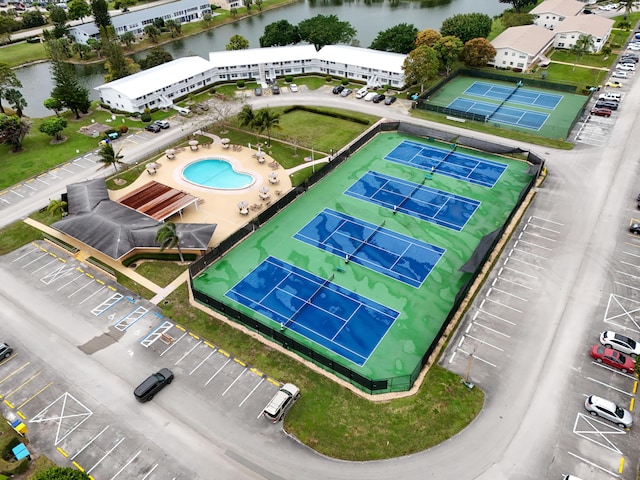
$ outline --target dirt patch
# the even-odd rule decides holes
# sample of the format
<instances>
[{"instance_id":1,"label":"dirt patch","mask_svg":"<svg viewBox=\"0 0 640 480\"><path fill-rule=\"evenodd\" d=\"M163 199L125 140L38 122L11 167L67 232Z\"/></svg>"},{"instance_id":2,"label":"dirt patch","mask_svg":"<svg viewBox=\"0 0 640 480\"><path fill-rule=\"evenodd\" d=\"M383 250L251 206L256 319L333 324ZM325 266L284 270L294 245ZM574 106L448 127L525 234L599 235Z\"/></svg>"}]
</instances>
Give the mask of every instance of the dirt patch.
<instances>
[{"instance_id":1,"label":"dirt patch","mask_svg":"<svg viewBox=\"0 0 640 480\"><path fill-rule=\"evenodd\" d=\"M94 138L96 138L106 131L112 128L112 127L99 123L93 123L93 124L81 127L78 131L80 133L88 136Z\"/></svg>"}]
</instances>

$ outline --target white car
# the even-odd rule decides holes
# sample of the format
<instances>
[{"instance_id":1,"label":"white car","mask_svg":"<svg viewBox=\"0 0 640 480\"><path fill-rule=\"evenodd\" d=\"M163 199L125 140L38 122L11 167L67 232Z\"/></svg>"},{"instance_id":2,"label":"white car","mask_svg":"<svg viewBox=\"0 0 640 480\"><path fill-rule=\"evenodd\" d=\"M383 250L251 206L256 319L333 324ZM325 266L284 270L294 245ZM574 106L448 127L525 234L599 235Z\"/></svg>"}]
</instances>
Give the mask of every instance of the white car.
<instances>
[{"instance_id":1,"label":"white car","mask_svg":"<svg viewBox=\"0 0 640 480\"><path fill-rule=\"evenodd\" d=\"M640 44L637 44L633 43L635 44L630 44L627 46L627 50L635 51L639 51L640 49Z\"/></svg>"},{"instance_id":2,"label":"white car","mask_svg":"<svg viewBox=\"0 0 640 480\"><path fill-rule=\"evenodd\" d=\"M289 86L289 90L292 92L298 92L299 90L297 84L293 83L292 82Z\"/></svg>"},{"instance_id":3,"label":"white car","mask_svg":"<svg viewBox=\"0 0 640 480\"><path fill-rule=\"evenodd\" d=\"M629 76L628 72L617 70L612 73L612 77L615 78L629 78Z\"/></svg>"},{"instance_id":4,"label":"white car","mask_svg":"<svg viewBox=\"0 0 640 480\"><path fill-rule=\"evenodd\" d=\"M630 412L620 407L613 402L595 395L590 395L585 401L585 407L590 414L594 416L599 416L611 421L616 424L621 428L629 428L633 425L633 420Z\"/></svg>"},{"instance_id":5,"label":"white car","mask_svg":"<svg viewBox=\"0 0 640 480\"><path fill-rule=\"evenodd\" d=\"M600 343L608 348L611 348L617 350L630 356L634 359L640 355L640 344L634 340L630 338L612 331L603 331L600 336Z\"/></svg>"},{"instance_id":6,"label":"white car","mask_svg":"<svg viewBox=\"0 0 640 480\"><path fill-rule=\"evenodd\" d=\"M624 71L635 71L635 65L631 64L617 64L616 67L616 69Z\"/></svg>"}]
</instances>

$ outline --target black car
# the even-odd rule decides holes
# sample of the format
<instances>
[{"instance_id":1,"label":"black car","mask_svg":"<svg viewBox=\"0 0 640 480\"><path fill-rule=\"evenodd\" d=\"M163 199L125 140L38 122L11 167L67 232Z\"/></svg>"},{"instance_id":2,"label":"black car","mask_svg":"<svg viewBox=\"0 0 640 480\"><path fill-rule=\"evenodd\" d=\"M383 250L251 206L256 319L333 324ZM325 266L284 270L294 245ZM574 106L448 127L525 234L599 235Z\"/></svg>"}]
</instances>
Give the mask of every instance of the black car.
<instances>
[{"instance_id":1,"label":"black car","mask_svg":"<svg viewBox=\"0 0 640 480\"><path fill-rule=\"evenodd\" d=\"M343 91L345 87L343 85L339 85L335 87L334 87L332 91L334 95L335 94L339 94Z\"/></svg>"},{"instance_id":2,"label":"black car","mask_svg":"<svg viewBox=\"0 0 640 480\"><path fill-rule=\"evenodd\" d=\"M0 343L0 358L8 358L12 353L13 352L13 348L8 345L9 344L4 343Z\"/></svg>"},{"instance_id":3,"label":"black car","mask_svg":"<svg viewBox=\"0 0 640 480\"><path fill-rule=\"evenodd\" d=\"M258 87L259 88L255 88L254 92L255 96L262 96L263 94L262 88Z\"/></svg>"},{"instance_id":4,"label":"black car","mask_svg":"<svg viewBox=\"0 0 640 480\"><path fill-rule=\"evenodd\" d=\"M392 96L387 96L384 101L385 105L390 105L394 103L397 99L396 97Z\"/></svg>"},{"instance_id":5,"label":"black car","mask_svg":"<svg viewBox=\"0 0 640 480\"><path fill-rule=\"evenodd\" d=\"M639 235L640 235L640 224L635 222L633 222L629 227L629 231L634 234Z\"/></svg>"},{"instance_id":6,"label":"black car","mask_svg":"<svg viewBox=\"0 0 640 480\"><path fill-rule=\"evenodd\" d=\"M139 385L135 388L134 393L135 398L140 402L144 402L152 400L156 393L157 393L172 382L174 378L173 373L168 368L163 368L159 371L149 376Z\"/></svg>"},{"instance_id":7,"label":"black car","mask_svg":"<svg viewBox=\"0 0 640 480\"><path fill-rule=\"evenodd\" d=\"M640 58L638 55L632 54L625 54L620 57L618 61L621 63L626 63L624 62L630 61L635 63L639 63L638 62Z\"/></svg>"},{"instance_id":8,"label":"black car","mask_svg":"<svg viewBox=\"0 0 640 480\"><path fill-rule=\"evenodd\" d=\"M618 108L618 103L613 101L599 101L595 103L595 108L604 108L612 110L617 110Z\"/></svg>"},{"instance_id":9,"label":"black car","mask_svg":"<svg viewBox=\"0 0 640 480\"><path fill-rule=\"evenodd\" d=\"M157 133L161 131L161 127L158 125L154 123L150 124L145 127L145 130L155 133Z\"/></svg>"},{"instance_id":10,"label":"black car","mask_svg":"<svg viewBox=\"0 0 640 480\"><path fill-rule=\"evenodd\" d=\"M277 95L281 94L280 93L280 91L279 86L274 84L271 88L272 92L272 94Z\"/></svg>"},{"instance_id":11,"label":"black car","mask_svg":"<svg viewBox=\"0 0 640 480\"><path fill-rule=\"evenodd\" d=\"M385 100L386 96L383 94L377 94L372 100L373 103L379 103Z\"/></svg>"}]
</instances>

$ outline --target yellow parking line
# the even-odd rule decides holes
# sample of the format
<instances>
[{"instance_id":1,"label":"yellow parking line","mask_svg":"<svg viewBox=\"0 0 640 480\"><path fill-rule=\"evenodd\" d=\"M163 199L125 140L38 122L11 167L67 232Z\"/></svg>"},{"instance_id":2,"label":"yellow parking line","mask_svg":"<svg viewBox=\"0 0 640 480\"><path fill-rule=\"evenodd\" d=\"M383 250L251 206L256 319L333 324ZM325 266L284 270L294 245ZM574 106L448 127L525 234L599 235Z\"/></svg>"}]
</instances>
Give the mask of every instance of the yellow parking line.
<instances>
[{"instance_id":1,"label":"yellow parking line","mask_svg":"<svg viewBox=\"0 0 640 480\"><path fill-rule=\"evenodd\" d=\"M634 393L634 395L637 391L638 383L637 379L635 382L634 380L634 384L632 393Z\"/></svg>"},{"instance_id":2,"label":"yellow parking line","mask_svg":"<svg viewBox=\"0 0 640 480\"><path fill-rule=\"evenodd\" d=\"M79 470L83 472L86 471L75 461L73 461L72 464Z\"/></svg>"},{"instance_id":3,"label":"yellow parking line","mask_svg":"<svg viewBox=\"0 0 640 480\"><path fill-rule=\"evenodd\" d=\"M15 406L8 401L9 400L4 400L4 402L9 408L13 409L14 407Z\"/></svg>"},{"instance_id":4,"label":"yellow parking line","mask_svg":"<svg viewBox=\"0 0 640 480\"><path fill-rule=\"evenodd\" d=\"M61 448L62 447L57 447L57 449L59 452L60 453L66 458L68 457L68 453Z\"/></svg>"},{"instance_id":5,"label":"yellow parking line","mask_svg":"<svg viewBox=\"0 0 640 480\"><path fill-rule=\"evenodd\" d=\"M18 373L23 369L30 365L30 362L27 362L10 374L0 380L0 384L4 383L4 382L12 377Z\"/></svg>"},{"instance_id":6,"label":"yellow parking line","mask_svg":"<svg viewBox=\"0 0 640 480\"><path fill-rule=\"evenodd\" d=\"M201 338L198 335L194 334L191 332L189 332L189 335L195 339L198 340Z\"/></svg>"},{"instance_id":7,"label":"yellow parking line","mask_svg":"<svg viewBox=\"0 0 640 480\"><path fill-rule=\"evenodd\" d=\"M13 390L9 392L5 395L5 398L7 398L13 394L20 390L29 383L36 378L41 374L41 372L37 372L24 382L19 385Z\"/></svg>"},{"instance_id":8,"label":"yellow parking line","mask_svg":"<svg viewBox=\"0 0 640 480\"><path fill-rule=\"evenodd\" d=\"M236 358L234 358L234 361L243 367L246 367L246 363L243 362Z\"/></svg>"},{"instance_id":9,"label":"yellow parking line","mask_svg":"<svg viewBox=\"0 0 640 480\"><path fill-rule=\"evenodd\" d=\"M20 408L21 408L28 403L45 390L49 388L54 383L53 381L38 391L24 402L17 407Z\"/></svg>"},{"instance_id":10,"label":"yellow parking line","mask_svg":"<svg viewBox=\"0 0 640 480\"><path fill-rule=\"evenodd\" d=\"M632 412L634 407L635 399L636 398L631 398L630 405L630 411Z\"/></svg>"},{"instance_id":11,"label":"yellow parking line","mask_svg":"<svg viewBox=\"0 0 640 480\"><path fill-rule=\"evenodd\" d=\"M276 386L280 386L280 383L277 381L269 377L266 379L271 383Z\"/></svg>"},{"instance_id":12,"label":"yellow parking line","mask_svg":"<svg viewBox=\"0 0 640 480\"><path fill-rule=\"evenodd\" d=\"M624 465L624 458L623 456L620 460L619 469L619 470L620 475L623 471Z\"/></svg>"},{"instance_id":13,"label":"yellow parking line","mask_svg":"<svg viewBox=\"0 0 640 480\"><path fill-rule=\"evenodd\" d=\"M230 357L230 354L225 351L221 349L220 349L217 351L227 357Z\"/></svg>"},{"instance_id":14,"label":"yellow parking line","mask_svg":"<svg viewBox=\"0 0 640 480\"><path fill-rule=\"evenodd\" d=\"M19 417L23 420L27 419L26 418L26 416L19 411L16 412Z\"/></svg>"},{"instance_id":15,"label":"yellow parking line","mask_svg":"<svg viewBox=\"0 0 640 480\"><path fill-rule=\"evenodd\" d=\"M183 327L179 325L175 325L175 327L183 331L184 332L188 331Z\"/></svg>"},{"instance_id":16,"label":"yellow parking line","mask_svg":"<svg viewBox=\"0 0 640 480\"><path fill-rule=\"evenodd\" d=\"M262 372L254 367L250 368L250 371L259 376L261 376L263 375Z\"/></svg>"},{"instance_id":17,"label":"yellow parking line","mask_svg":"<svg viewBox=\"0 0 640 480\"><path fill-rule=\"evenodd\" d=\"M203 343L211 348L215 349L216 348L215 345L212 344L207 341L203 341L205 342Z\"/></svg>"}]
</instances>

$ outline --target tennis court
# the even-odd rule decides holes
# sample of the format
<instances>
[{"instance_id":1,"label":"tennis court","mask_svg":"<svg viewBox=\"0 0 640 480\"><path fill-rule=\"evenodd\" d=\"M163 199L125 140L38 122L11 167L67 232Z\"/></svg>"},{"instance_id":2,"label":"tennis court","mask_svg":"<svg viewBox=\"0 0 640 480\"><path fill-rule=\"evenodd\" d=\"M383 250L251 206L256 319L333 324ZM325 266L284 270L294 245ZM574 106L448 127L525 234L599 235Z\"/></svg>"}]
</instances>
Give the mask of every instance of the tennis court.
<instances>
[{"instance_id":1,"label":"tennis court","mask_svg":"<svg viewBox=\"0 0 640 480\"><path fill-rule=\"evenodd\" d=\"M289 329L301 334L339 355L360 366L364 364L399 315L396 311L335 284L331 282L333 277L325 279L270 256L262 262L242 280L226 293L227 297L242 304L280 324L282 330Z\"/></svg>"},{"instance_id":2,"label":"tennis court","mask_svg":"<svg viewBox=\"0 0 640 480\"><path fill-rule=\"evenodd\" d=\"M420 287L446 250L438 247L384 228L384 221L378 226L354 217L329 209L324 209L299 231L295 234L294 238L343 258L347 261L356 263L417 288Z\"/></svg>"},{"instance_id":3,"label":"tennis court","mask_svg":"<svg viewBox=\"0 0 640 480\"><path fill-rule=\"evenodd\" d=\"M401 143L385 156L386 160L404 164L440 174L490 188L494 186L507 167L506 164L484 159L467 154L456 152L456 145L448 150L406 140Z\"/></svg>"},{"instance_id":4,"label":"tennis court","mask_svg":"<svg viewBox=\"0 0 640 480\"><path fill-rule=\"evenodd\" d=\"M508 98L509 103L515 103L525 105L531 105L550 110L554 110L563 98L563 95L545 93L520 87L515 89L509 86L476 81L464 91L464 95L483 97L501 101L501 102Z\"/></svg>"},{"instance_id":5,"label":"tennis court","mask_svg":"<svg viewBox=\"0 0 640 480\"><path fill-rule=\"evenodd\" d=\"M480 205L478 201L428 187L422 184L403 180L375 172L369 171L346 190L344 194L382 206L391 210L418 218L425 221L461 232L465 225Z\"/></svg>"},{"instance_id":6,"label":"tennis court","mask_svg":"<svg viewBox=\"0 0 640 480\"><path fill-rule=\"evenodd\" d=\"M498 106L494 104L478 101L474 101L458 97L446 107L449 108L482 115L488 115L487 121L516 126L537 131L542 127L549 117L549 114L524 110L504 105Z\"/></svg>"}]
</instances>

